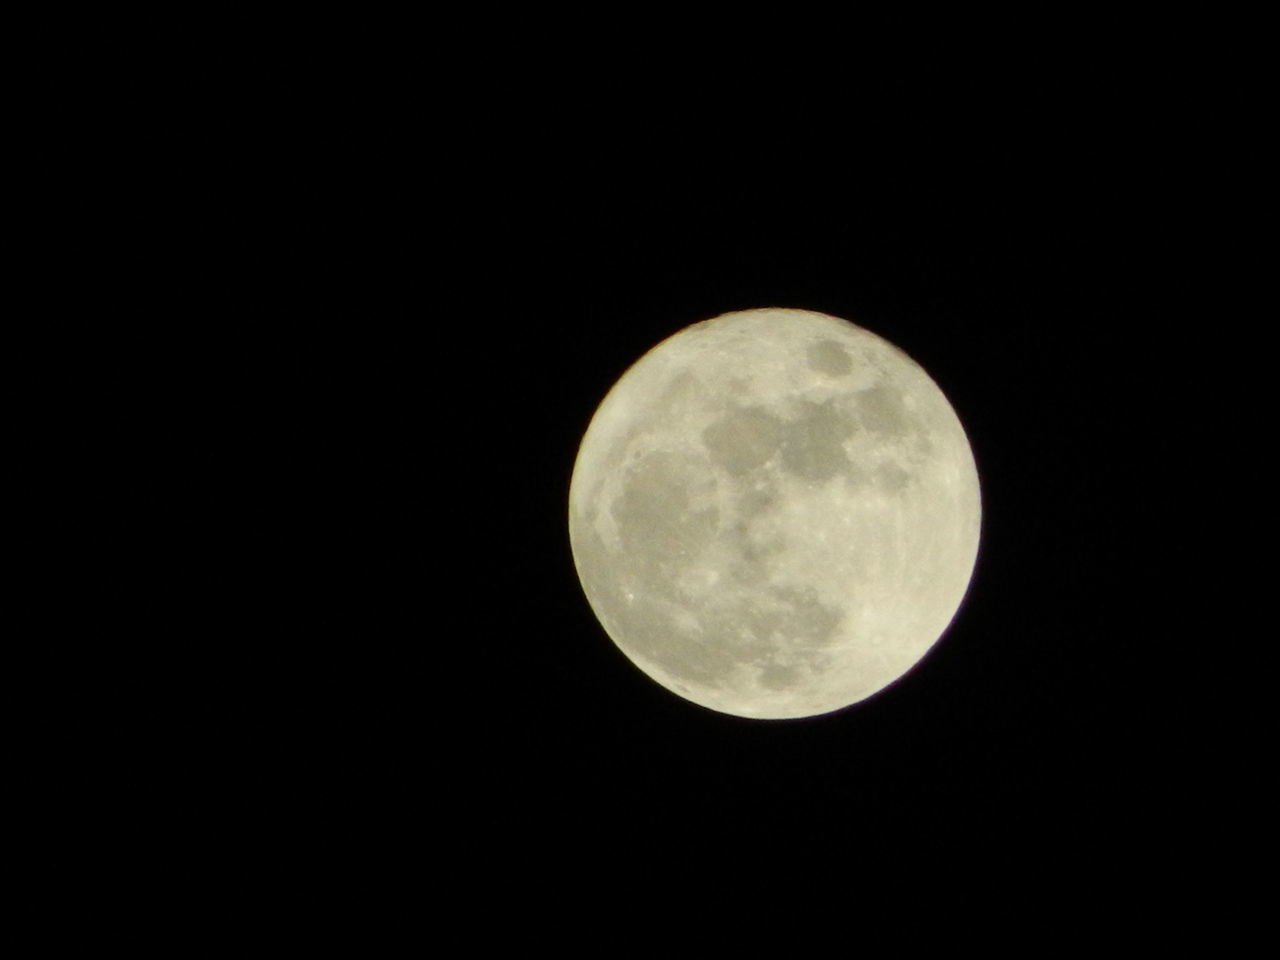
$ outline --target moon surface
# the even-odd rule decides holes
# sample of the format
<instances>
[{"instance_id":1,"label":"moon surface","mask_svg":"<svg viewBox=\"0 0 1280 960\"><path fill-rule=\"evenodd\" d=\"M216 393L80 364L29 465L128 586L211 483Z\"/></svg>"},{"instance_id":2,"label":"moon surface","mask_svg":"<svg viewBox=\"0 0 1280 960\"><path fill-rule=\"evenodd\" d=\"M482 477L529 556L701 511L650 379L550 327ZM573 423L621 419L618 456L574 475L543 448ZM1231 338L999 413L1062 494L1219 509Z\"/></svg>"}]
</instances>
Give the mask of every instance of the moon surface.
<instances>
[{"instance_id":1,"label":"moon surface","mask_svg":"<svg viewBox=\"0 0 1280 960\"><path fill-rule=\"evenodd\" d=\"M845 320L809 311L778 308L732 312L688 327L657 345L626 371L599 406L580 445L569 491L569 532L575 565L587 599L605 631L635 665L663 687L703 707L742 717L780 719L822 715L866 699L905 675L948 628L967 591L977 556L981 518L980 484L966 431L942 391L918 364L886 340Z\"/></svg>"}]
</instances>

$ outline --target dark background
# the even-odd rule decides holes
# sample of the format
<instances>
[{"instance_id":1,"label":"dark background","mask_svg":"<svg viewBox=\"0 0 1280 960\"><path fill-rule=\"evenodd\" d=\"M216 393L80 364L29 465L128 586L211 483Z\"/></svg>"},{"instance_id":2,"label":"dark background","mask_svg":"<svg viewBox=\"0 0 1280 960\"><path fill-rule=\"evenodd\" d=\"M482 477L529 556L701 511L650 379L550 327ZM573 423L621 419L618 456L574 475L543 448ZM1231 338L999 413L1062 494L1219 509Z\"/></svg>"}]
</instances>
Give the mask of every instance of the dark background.
<instances>
[{"instance_id":1,"label":"dark background","mask_svg":"<svg viewBox=\"0 0 1280 960\"><path fill-rule=\"evenodd\" d=\"M50 627L57 670L46 721L60 737L49 805L73 839L49 856L55 870L106 880L134 872L174 889L260 890L284 900L366 891L493 913L637 910L660 926L677 917L840 909L865 918L926 901L974 914L1168 910L1213 842L1202 821L1206 691L1172 682L1200 635L1181 584L1202 535L1185 445L1208 417L1186 377L1215 363L1188 333L1204 326L1195 299L1233 252L1231 234L1208 226L1234 203L1214 145L1230 143L1235 91L1187 68L854 68L856 58L702 59L685 56L518 60L497 49L470 71L361 73L256 66L249 83L232 61L171 89L143 71L100 99L83 90L87 154L62 160L72 202L62 239L86 268L76 285L52 294L96 309L66 332L90 370L72 402L56 538L79 583L75 633ZM984 487L984 537L971 593L944 641L902 682L855 708L805 721L761 723L715 714L674 697L634 670L597 625L577 584L566 533L567 490L577 444L597 404L630 362L677 329L723 312L771 304L825 311L857 322L905 349L941 384L968 430Z\"/></svg>"}]
</instances>

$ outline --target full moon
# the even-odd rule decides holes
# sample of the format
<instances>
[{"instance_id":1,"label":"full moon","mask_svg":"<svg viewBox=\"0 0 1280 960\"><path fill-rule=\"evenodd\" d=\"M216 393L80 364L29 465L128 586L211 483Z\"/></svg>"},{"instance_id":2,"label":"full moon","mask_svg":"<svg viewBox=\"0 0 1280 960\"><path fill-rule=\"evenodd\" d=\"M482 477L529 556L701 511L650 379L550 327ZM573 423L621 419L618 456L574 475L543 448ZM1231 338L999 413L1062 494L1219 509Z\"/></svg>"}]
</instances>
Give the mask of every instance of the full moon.
<instances>
[{"instance_id":1,"label":"full moon","mask_svg":"<svg viewBox=\"0 0 1280 960\"><path fill-rule=\"evenodd\" d=\"M569 489L569 533L576 569L588 602L611 640L639 669L668 690L706 708L741 717L780 719L822 715L862 701L906 675L949 627L967 591L977 556L981 518L980 484L968 438L951 404L928 374L900 349L863 328L829 315L794 309L756 309L727 314L692 325L658 344L630 367L602 401L581 442Z\"/></svg>"}]
</instances>

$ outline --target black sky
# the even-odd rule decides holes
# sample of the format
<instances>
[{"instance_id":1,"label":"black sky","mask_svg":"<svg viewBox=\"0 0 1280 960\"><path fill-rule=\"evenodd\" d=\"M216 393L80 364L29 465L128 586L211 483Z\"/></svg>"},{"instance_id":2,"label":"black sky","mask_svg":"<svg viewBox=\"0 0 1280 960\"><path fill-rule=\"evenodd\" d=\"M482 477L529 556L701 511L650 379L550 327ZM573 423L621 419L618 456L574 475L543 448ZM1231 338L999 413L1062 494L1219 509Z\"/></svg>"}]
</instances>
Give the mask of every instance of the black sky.
<instances>
[{"instance_id":1,"label":"black sky","mask_svg":"<svg viewBox=\"0 0 1280 960\"><path fill-rule=\"evenodd\" d=\"M1182 649L1177 575L1200 520L1185 513L1185 486L1158 481L1186 467L1171 419L1199 417L1193 397L1171 410L1168 398L1188 359L1186 306L1209 270L1201 227L1218 194L1198 159L1223 123L1225 93L1172 71L859 72L834 62L768 74L672 61L643 66L564 64L427 77L408 71L351 84L339 75L265 71L248 93L210 80L156 107L140 80L99 130L78 246L94 263L96 380L69 445L82 466L65 484L87 508L77 533L94 631L64 654L85 699L57 720L73 782L66 815L95 798L80 830L108 864L131 856L180 881L225 874L282 891L369 875L411 897L422 884L448 891L437 903L592 907L633 898L659 917L706 901L734 911L819 902L860 910L934 897L963 911L1132 903L1181 884L1190 773L1175 760L1202 718L1166 681L1169 648ZM856 321L902 347L940 383L969 431L983 484L984 532L974 583L950 633L909 677L869 702L823 719L761 724L715 714L674 698L631 667L597 625L577 585L566 533L566 494L576 446L599 400L632 361L676 329L726 311L771 304L824 311Z\"/></svg>"}]
</instances>

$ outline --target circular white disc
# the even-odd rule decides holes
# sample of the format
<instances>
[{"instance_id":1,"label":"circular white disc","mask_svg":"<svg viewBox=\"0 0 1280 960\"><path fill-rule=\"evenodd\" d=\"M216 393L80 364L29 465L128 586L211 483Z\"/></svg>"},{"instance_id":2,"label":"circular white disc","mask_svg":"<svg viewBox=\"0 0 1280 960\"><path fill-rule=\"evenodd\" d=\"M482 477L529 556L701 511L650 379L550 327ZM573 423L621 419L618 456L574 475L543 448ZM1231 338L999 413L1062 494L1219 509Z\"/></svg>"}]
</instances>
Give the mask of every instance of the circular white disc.
<instances>
[{"instance_id":1,"label":"circular white disc","mask_svg":"<svg viewBox=\"0 0 1280 960\"><path fill-rule=\"evenodd\" d=\"M884 339L839 318L792 308L735 312L693 325L658 344L627 371L601 403L581 443L571 482L569 525L574 560L585 594L606 632L629 659L662 686L704 707L748 718L793 718L827 713L865 699L903 676L936 642L953 618L969 585L978 549L981 509L978 475L966 434L946 397L919 365Z\"/></svg>"}]
</instances>

